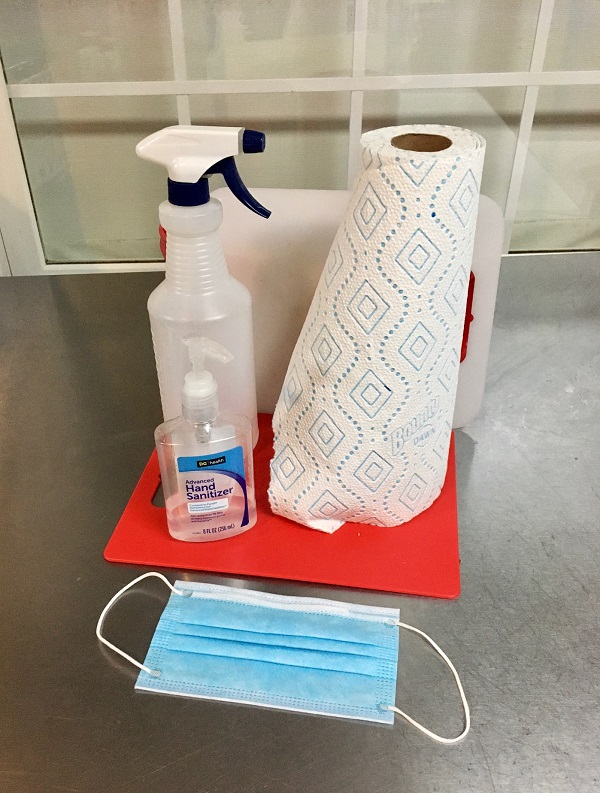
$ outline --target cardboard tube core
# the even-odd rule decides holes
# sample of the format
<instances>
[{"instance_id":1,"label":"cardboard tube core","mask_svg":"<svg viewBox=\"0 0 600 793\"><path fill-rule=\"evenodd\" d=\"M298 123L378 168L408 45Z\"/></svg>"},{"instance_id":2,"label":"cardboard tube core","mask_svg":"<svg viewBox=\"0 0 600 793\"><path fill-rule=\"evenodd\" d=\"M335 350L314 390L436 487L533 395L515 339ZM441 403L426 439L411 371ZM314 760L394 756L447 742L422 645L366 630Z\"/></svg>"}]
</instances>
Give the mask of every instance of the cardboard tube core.
<instances>
[{"instance_id":1,"label":"cardboard tube core","mask_svg":"<svg viewBox=\"0 0 600 793\"><path fill-rule=\"evenodd\" d=\"M404 150L419 152L432 152L441 151L448 148L452 145L452 141L444 136L434 134L422 133L407 133L392 138L391 143L394 147Z\"/></svg>"}]
</instances>

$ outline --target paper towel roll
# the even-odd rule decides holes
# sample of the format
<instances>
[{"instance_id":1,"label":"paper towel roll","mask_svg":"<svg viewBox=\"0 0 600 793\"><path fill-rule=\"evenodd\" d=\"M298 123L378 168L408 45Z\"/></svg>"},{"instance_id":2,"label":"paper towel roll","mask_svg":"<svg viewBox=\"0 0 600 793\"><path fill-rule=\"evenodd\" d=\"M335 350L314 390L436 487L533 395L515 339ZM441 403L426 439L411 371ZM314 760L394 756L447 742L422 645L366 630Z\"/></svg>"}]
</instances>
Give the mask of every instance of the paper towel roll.
<instances>
[{"instance_id":1,"label":"paper towel roll","mask_svg":"<svg viewBox=\"0 0 600 793\"><path fill-rule=\"evenodd\" d=\"M289 366L274 417L275 446L269 495L273 511L306 525L331 532L348 520L391 527L407 521L428 507L439 494L445 478L455 397L467 289L471 262L485 141L470 130L438 125L415 125L385 128L366 133L361 138L363 170L356 183L344 221L338 231Z\"/></svg>"}]
</instances>

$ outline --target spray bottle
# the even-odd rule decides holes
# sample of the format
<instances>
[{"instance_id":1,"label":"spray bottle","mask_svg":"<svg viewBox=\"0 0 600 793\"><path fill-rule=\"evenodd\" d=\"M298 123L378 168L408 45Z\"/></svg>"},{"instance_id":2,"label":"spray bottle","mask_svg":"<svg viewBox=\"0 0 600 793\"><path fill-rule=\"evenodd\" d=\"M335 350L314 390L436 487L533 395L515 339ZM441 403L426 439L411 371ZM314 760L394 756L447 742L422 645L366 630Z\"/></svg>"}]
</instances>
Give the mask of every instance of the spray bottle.
<instances>
[{"instance_id":1,"label":"spray bottle","mask_svg":"<svg viewBox=\"0 0 600 793\"><path fill-rule=\"evenodd\" d=\"M180 416L160 425L155 432L169 531L174 538L193 542L212 541L237 535L252 527L256 521L256 509L254 492L251 425L246 417L219 413L218 384L205 366L207 357L227 367L234 358L228 350L211 340L195 336L184 340L192 368L185 376L180 398Z\"/></svg>"},{"instance_id":2,"label":"spray bottle","mask_svg":"<svg viewBox=\"0 0 600 793\"><path fill-rule=\"evenodd\" d=\"M225 412L246 416L251 422L254 446L258 438L251 302L249 291L229 274L218 232L222 219L222 204L210 196L207 176L220 173L231 191L249 209L267 219L271 213L252 197L241 180L233 157L241 153L255 153L265 151L265 137L263 133L236 127L214 127L177 125L163 129L142 140L135 149L139 157L164 166L168 171L168 200L159 205L159 218L167 236L165 280L150 295L148 304L164 419L169 420L180 415L182 385L190 364L182 340L194 336L214 340L233 354L235 365L230 368L217 358L213 368Z\"/></svg>"}]
</instances>

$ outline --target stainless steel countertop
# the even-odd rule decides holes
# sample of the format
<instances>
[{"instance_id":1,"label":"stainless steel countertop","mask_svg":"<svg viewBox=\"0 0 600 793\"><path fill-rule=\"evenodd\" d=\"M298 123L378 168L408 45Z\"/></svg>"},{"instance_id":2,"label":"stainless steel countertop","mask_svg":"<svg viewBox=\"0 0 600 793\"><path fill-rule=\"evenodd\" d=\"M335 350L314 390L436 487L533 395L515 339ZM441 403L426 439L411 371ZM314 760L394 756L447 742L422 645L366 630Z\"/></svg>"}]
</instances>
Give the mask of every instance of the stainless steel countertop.
<instances>
[{"instance_id":1,"label":"stainless steel countertop","mask_svg":"<svg viewBox=\"0 0 600 793\"><path fill-rule=\"evenodd\" d=\"M152 431L161 418L144 300L160 277L159 273L0 279L0 437L2 528L0 591L0 790L21 793L38 791L228 793L232 791L326 793L541 791L585 793L600 788L599 626L600 492L600 259L595 255L568 258L553 256L508 260L503 264L484 415L466 430L457 433L462 595L453 602L266 581L250 585L287 594L301 593L399 607L403 619L429 632L451 656L461 674L474 716L471 735L457 747L438 746L397 718L394 729L247 707L134 693L135 670L99 645L93 632L99 612L113 593L142 570L104 562L102 551L152 449ZM448 669L417 637L402 634L397 703L433 729L452 736L461 728L461 707ZM143 657L168 592L152 580L121 600L106 622L106 633L135 656ZM198 573L192 580L224 580Z\"/></svg>"}]
</instances>

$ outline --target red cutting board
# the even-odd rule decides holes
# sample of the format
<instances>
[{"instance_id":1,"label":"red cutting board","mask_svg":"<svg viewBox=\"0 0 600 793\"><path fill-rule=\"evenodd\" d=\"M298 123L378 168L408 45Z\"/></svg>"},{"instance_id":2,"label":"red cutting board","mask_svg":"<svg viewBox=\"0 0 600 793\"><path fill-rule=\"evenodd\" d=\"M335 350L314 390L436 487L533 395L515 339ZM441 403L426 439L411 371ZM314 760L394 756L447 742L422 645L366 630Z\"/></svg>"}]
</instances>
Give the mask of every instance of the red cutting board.
<instances>
[{"instance_id":1,"label":"red cutting board","mask_svg":"<svg viewBox=\"0 0 600 793\"><path fill-rule=\"evenodd\" d=\"M441 494L431 507L409 522L397 527L385 528L348 522L332 535L304 527L270 512L267 492L273 439L270 416L262 414L259 418L260 438L254 453L258 519L254 527L241 535L221 541L190 543L173 539L168 533L165 508L152 505L152 501L161 481L156 451L151 457L103 554L108 561L155 567L184 569L233 575L283 579L441 598L456 598L460 588L454 437L451 442L447 477Z\"/></svg>"}]
</instances>

